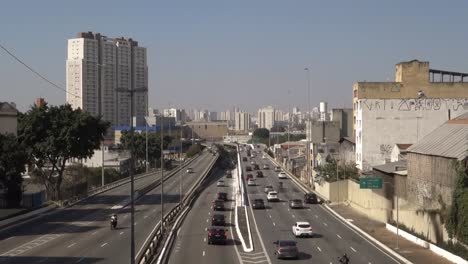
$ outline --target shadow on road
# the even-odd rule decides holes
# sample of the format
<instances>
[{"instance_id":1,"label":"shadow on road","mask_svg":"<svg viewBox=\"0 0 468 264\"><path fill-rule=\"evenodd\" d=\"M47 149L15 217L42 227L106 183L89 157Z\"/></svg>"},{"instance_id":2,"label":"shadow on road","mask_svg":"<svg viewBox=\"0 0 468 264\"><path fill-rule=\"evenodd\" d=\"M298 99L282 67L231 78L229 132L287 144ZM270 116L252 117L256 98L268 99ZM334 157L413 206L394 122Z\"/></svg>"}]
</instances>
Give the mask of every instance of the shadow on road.
<instances>
[{"instance_id":1,"label":"shadow on road","mask_svg":"<svg viewBox=\"0 0 468 264\"><path fill-rule=\"evenodd\" d=\"M54 264L75 263L88 264L97 263L103 260L102 258L80 257L42 257L36 256L26 257L14 256L10 257L0 256L0 263L17 264L43 263L48 264Z\"/></svg>"}]
</instances>

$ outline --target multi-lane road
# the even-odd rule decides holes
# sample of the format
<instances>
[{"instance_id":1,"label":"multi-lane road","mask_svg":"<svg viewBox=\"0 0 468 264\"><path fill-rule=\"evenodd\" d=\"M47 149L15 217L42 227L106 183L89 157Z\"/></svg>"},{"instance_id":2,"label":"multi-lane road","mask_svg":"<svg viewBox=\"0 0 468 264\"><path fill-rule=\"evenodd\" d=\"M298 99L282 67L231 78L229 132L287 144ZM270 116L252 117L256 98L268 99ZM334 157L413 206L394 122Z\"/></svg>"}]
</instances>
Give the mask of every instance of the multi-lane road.
<instances>
[{"instance_id":1,"label":"multi-lane road","mask_svg":"<svg viewBox=\"0 0 468 264\"><path fill-rule=\"evenodd\" d=\"M0 263L130 263L130 214L128 206L130 184L125 184L90 198L76 205L45 216L27 223L0 232ZM159 185L136 201L135 212L135 237L136 253L140 252L142 246L147 238L161 218L161 189ZM183 173L182 189L184 194L188 191L215 157L206 151L189 165L195 171L191 173ZM179 173L164 181L164 207L165 213L174 207L179 200L180 180ZM160 178L160 173L139 179L135 183L135 191ZM114 212L118 213L119 224L117 230L110 230L109 223L109 217Z\"/></svg>"},{"instance_id":2,"label":"multi-lane road","mask_svg":"<svg viewBox=\"0 0 468 264\"><path fill-rule=\"evenodd\" d=\"M230 223L228 227L230 232L228 246L208 245L206 241L206 233L205 228L210 226L210 217L212 213L210 206L220 188L212 181L198 199L183 224L170 254L169 263L181 263L280 263L284 261L276 258L273 242L279 239L291 239L297 241L300 252L300 258L294 263L339 263L338 258L346 252L350 257L350 263L400 263L396 259L373 243L353 230L320 204L307 205L302 209L290 209L288 203L289 199L303 199L304 193L289 179L280 180L274 170L274 164L268 159L263 159L259 153L255 159L248 158L248 162L254 159L261 169L264 163L269 166L270 170L262 170L265 177L256 179L257 186L246 186L250 202L257 198L263 198L267 204L267 209L253 210L248 208L254 244L254 251L249 253L243 251L239 241L234 235L232 226L234 222L233 211L224 212ZM292 233L292 225L297 221L305 221L310 222L315 234L312 238L295 238ZM264 185L271 185L279 191L280 202L267 203L266 195L263 191ZM245 175L245 166L251 164L241 164ZM279 182L283 182L283 188L279 190ZM234 207L234 203L227 203L230 208ZM242 152L240 157L245 157L247 152ZM233 185L232 180L226 180L229 184ZM255 170L251 173L255 176Z\"/></svg>"}]
</instances>

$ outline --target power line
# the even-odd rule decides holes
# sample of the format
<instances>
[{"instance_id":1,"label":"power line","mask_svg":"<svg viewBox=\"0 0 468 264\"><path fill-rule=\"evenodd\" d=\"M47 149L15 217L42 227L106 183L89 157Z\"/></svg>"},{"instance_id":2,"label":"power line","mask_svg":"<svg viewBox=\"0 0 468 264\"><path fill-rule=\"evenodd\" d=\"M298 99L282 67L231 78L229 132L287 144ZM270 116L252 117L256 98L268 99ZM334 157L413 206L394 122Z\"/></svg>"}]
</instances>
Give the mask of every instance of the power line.
<instances>
[{"instance_id":1,"label":"power line","mask_svg":"<svg viewBox=\"0 0 468 264\"><path fill-rule=\"evenodd\" d=\"M0 48L1 48L8 54L18 62L24 66L33 73L45 81L50 84L54 87L66 93L76 97L81 98L81 97L75 94L68 92L67 90L51 81L28 65L16 56L5 47L1 44L0 43Z\"/></svg>"}]
</instances>

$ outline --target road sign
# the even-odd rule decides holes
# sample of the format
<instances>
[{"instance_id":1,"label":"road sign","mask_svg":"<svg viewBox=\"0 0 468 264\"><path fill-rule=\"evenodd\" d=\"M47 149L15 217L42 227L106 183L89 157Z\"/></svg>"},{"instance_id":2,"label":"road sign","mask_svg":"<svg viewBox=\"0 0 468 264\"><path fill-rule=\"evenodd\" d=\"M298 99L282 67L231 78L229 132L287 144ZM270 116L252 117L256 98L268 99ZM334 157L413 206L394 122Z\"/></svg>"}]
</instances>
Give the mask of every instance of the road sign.
<instances>
[{"instance_id":1,"label":"road sign","mask_svg":"<svg viewBox=\"0 0 468 264\"><path fill-rule=\"evenodd\" d=\"M360 189L382 189L383 183L383 179L381 178L360 178Z\"/></svg>"}]
</instances>

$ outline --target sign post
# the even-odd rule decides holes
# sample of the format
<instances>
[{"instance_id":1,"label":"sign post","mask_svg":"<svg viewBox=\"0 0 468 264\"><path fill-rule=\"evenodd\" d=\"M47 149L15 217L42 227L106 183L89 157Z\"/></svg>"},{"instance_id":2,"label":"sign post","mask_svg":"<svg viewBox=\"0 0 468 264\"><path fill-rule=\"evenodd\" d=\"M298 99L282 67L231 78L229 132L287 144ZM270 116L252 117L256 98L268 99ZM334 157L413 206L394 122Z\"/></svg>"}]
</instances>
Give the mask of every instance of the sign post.
<instances>
[{"instance_id":1,"label":"sign post","mask_svg":"<svg viewBox=\"0 0 468 264\"><path fill-rule=\"evenodd\" d=\"M372 189L370 190L377 189L382 189L383 185L383 179L381 178L359 178L360 182L360 189ZM369 210L371 210L371 203L369 199L368 204ZM369 220L370 222L370 211L368 215ZM372 233L373 232L373 228L371 228Z\"/></svg>"}]
</instances>

